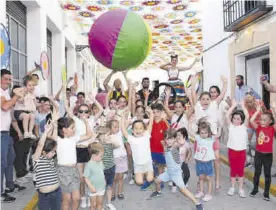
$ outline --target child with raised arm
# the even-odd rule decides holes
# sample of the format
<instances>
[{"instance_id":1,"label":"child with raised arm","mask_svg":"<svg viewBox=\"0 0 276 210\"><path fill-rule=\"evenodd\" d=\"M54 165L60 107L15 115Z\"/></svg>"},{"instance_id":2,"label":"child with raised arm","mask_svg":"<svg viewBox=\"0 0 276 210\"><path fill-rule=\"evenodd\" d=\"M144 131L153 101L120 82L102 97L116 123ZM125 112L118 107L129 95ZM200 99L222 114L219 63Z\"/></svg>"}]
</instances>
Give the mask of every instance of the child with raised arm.
<instances>
[{"instance_id":1,"label":"child with raised arm","mask_svg":"<svg viewBox=\"0 0 276 210\"><path fill-rule=\"evenodd\" d=\"M186 188L186 186L183 181L181 165L179 150L179 145L176 140L176 133L174 130L170 129L164 132L164 138L166 140L161 142L165 152L165 157L167 165L167 170L161 174L155 179L156 187L156 191L151 194L151 198L162 196L161 189L161 182L165 182L172 181L178 186L182 194L189 198L196 206L196 210L203 210L203 207L201 203L197 201L196 197Z\"/></svg>"},{"instance_id":2,"label":"child with raised arm","mask_svg":"<svg viewBox=\"0 0 276 210\"><path fill-rule=\"evenodd\" d=\"M230 166L230 170L231 186L228 191L228 196L233 196L236 192L235 186L236 184L236 177L238 177L239 183L239 189L238 193L240 197L245 198L246 196L243 188L244 170L245 163L246 159L247 137L247 128L249 121L249 116L247 110L244 106L244 103L242 103L242 110L238 110L234 111L237 106L236 100L232 100L232 105L228 112L227 116L227 120L229 129L229 135L227 144L228 150L228 157Z\"/></svg>"},{"instance_id":3,"label":"child with raised arm","mask_svg":"<svg viewBox=\"0 0 276 210\"><path fill-rule=\"evenodd\" d=\"M122 132L125 138L128 139L128 144L129 142L132 152L133 159L134 163L134 166L135 180L138 185L142 185L145 177L148 182L152 182L154 177L152 161L150 147L150 142L151 132L153 121L153 114L151 109L147 108L147 112L149 113L150 117L149 125L146 128L146 126L142 120L137 120L132 123L132 135L128 134L128 132L125 124L126 118L125 120L126 114L128 117L128 113L124 113L124 117L121 118L122 128Z\"/></svg>"},{"instance_id":4,"label":"child with raised arm","mask_svg":"<svg viewBox=\"0 0 276 210\"><path fill-rule=\"evenodd\" d=\"M269 112L265 112L261 114L260 121L258 125L255 120L257 116L261 113L261 108L260 104L257 104L257 110L254 114L250 120L251 125L256 129L256 133L257 137L256 141L255 164L255 171L253 180L254 186L253 190L250 194L251 197L254 197L258 193L259 181L261 173L262 167L264 167L265 183L265 187L263 197L264 200L268 201L270 200L269 193L271 182L271 170L273 158L273 144L276 127L275 119L276 117L276 105L274 102L271 107L273 112L273 114Z\"/></svg>"}]
</instances>

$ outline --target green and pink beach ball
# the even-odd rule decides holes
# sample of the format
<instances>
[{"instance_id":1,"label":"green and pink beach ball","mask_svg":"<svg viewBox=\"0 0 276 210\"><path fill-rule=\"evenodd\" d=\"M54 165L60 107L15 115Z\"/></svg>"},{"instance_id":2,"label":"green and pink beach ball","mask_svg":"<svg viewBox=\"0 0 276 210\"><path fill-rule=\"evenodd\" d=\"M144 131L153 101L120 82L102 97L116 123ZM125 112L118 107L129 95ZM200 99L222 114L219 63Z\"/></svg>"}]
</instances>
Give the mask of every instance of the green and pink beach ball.
<instances>
[{"instance_id":1,"label":"green and pink beach ball","mask_svg":"<svg viewBox=\"0 0 276 210\"><path fill-rule=\"evenodd\" d=\"M89 38L89 43L90 49L95 59L106 67L117 71L121 71L137 67L143 62L149 53L151 49L152 40L151 33L149 27L142 17L137 14L133 12L122 9L116 9L118 10L109 11L100 16L94 23L90 29Z\"/></svg>"}]
</instances>

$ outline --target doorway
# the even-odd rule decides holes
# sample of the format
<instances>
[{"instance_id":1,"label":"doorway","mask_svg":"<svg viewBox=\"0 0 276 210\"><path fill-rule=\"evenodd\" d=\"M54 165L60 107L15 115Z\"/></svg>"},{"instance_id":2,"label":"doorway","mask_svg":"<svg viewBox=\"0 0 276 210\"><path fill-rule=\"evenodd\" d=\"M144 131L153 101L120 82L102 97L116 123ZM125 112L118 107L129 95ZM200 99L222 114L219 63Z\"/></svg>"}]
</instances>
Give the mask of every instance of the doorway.
<instances>
[{"instance_id":1,"label":"doorway","mask_svg":"<svg viewBox=\"0 0 276 210\"><path fill-rule=\"evenodd\" d=\"M268 58L264 58L266 59L262 59L262 74L267 74L269 79L270 77L270 59ZM270 107L270 95L269 91L267 91L264 87L262 90L262 95L263 101L267 109L271 108Z\"/></svg>"}]
</instances>

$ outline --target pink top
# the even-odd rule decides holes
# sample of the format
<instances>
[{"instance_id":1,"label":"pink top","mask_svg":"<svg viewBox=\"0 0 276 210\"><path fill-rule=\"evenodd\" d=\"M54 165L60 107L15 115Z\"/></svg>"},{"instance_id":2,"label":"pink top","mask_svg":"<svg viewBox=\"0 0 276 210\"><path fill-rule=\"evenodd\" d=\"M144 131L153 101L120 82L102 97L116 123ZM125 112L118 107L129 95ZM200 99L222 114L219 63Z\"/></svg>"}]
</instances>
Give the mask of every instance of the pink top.
<instances>
[{"instance_id":1,"label":"pink top","mask_svg":"<svg viewBox=\"0 0 276 210\"><path fill-rule=\"evenodd\" d=\"M36 96L32 93L27 93L25 97L24 98L24 107L25 109L23 110L27 111L34 112L36 111Z\"/></svg>"}]
</instances>

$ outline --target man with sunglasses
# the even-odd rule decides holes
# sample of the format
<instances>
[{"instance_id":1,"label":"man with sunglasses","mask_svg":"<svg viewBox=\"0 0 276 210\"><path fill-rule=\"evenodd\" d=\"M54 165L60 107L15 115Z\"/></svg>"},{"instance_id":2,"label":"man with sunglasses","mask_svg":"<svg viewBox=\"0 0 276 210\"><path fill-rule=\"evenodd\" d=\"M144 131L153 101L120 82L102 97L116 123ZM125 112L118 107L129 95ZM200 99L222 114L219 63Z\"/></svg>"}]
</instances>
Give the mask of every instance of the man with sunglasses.
<instances>
[{"instance_id":1,"label":"man with sunglasses","mask_svg":"<svg viewBox=\"0 0 276 210\"><path fill-rule=\"evenodd\" d=\"M244 77L241 75L237 75L236 78L236 82L237 86L235 92L235 98L237 102L238 103L242 102L247 94L251 94L252 95L257 99L261 99L260 95L252 88L244 84Z\"/></svg>"},{"instance_id":2,"label":"man with sunglasses","mask_svg":"<svg viewBox=\"0 0 276 210\"><path fill-rule=\"evenodd\" d=\"M9 132L11 125L12 120L11 116L11 112L15 104L19 98L23 97L26 93L25 88L17 88L15 95L11 99L9 92L9 88L12 83L12 76L11 72L5 69L1 69L1 202L9 203L15 201L15 198L10 196L8 193L16 191L22 191L26 188L14 183L13 178L13 163L15 158L15 154L13 144L14 144ZM5 176L6 190L4 190L4 178Z\"/></svg>"}]
</instances>

